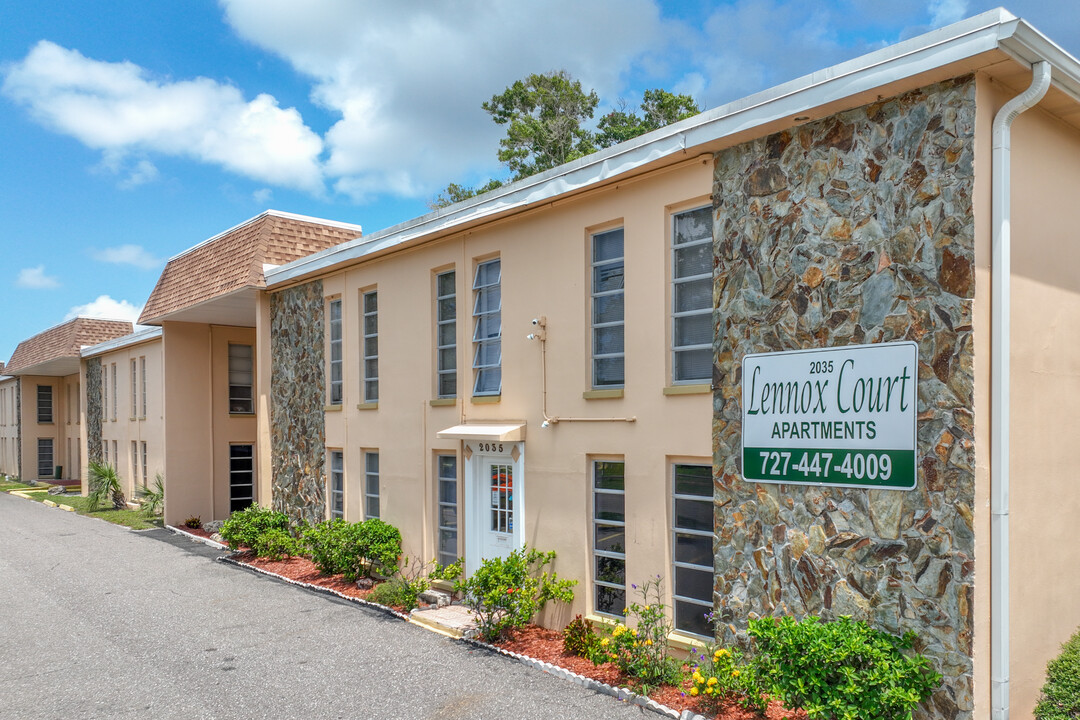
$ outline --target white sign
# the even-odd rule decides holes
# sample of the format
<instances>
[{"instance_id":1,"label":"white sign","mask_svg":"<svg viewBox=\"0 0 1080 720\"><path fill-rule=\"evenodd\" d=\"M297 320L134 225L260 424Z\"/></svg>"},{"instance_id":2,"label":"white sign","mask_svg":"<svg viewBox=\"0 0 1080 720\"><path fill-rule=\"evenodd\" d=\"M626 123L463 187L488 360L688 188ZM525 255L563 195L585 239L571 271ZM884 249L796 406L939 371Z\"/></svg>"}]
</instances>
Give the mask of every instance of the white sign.
<instances>
[{"instance_id":1,"label":"white sign","mask_svg":"<svg viewBox=\"0 0 1080 720\"><path fill-rule=\"evenodd\" d=\"M914 341L746 355L742 367L742 449L743 475L747 481L849 486L875 488L914 489L916 481L916 445L918 348Z\"/></svg>"}]
</instances>

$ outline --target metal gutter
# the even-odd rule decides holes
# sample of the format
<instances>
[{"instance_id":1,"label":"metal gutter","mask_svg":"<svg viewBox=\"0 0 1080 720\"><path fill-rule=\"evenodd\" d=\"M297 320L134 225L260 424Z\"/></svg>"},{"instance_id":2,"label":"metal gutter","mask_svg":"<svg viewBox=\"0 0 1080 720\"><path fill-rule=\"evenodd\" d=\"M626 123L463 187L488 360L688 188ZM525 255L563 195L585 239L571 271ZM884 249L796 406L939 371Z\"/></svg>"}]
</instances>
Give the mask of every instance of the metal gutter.
<instances>
[{"instance_id":1,"label":"metal gutter","mask_svg":"<svg viewBox=\"0 0 1080 720\"><path fill-rule=\"evenodd\" d=\"M631 173L652 163L677 158L690 149L774 121L791 118L813 108L998 49L1003 35L1012 35L1019 20L1000 7L946 27L768 89L567 164L429 214L288 263L265 273L268 289L359 260L369 255L431 235L464 229L477 223L512 214Z\"/></svg>"},{"instance_id":2,"label":"metal gutter","mask_svg":"<svg viewBox=\"0 0 1080 720\"><path fill-rule=\"evenodd\" d=\"M86 358L149 341L161 337L162 327L152 327L137 331L128 335L91 346L86 346L82 348L80 353L81 357Z\"/></svg>"},{"instance_id":3,"label":"metal gutter","mask_svg":"<svg viewBox=\"0 0 1080 720\"><path fill-rule=\"evenodd\" d=\"M1010 345L1011 276L1011 126L1016 117L1039 102L1045 95L1051 83L1051 65L1046 60L1035 63L1031 85L1024 93L1011 99L998 112L993 122L992 175L992 268L991 443L991 641L992 719L1009 720L1010 657L1009 528L1010 450Z\"/></svg>"}]
</instances>

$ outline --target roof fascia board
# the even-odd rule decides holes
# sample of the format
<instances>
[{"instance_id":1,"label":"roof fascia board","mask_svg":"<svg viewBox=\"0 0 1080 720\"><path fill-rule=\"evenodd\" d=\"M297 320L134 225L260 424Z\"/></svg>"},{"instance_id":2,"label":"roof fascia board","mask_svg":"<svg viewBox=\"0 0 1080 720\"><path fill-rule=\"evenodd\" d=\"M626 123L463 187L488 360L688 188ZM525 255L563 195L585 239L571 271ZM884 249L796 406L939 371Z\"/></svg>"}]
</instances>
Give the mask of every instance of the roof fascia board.
<instances>
[{"instance_id":1,"label":"roof fascia board","mask_svg":"<svg viewBox=\"0 0 1080 720\"><path fill-rule=\"evenodd\" d=\"M153 327L145 330L138 331L126 336L83 348L80 353L82 358L87 358L154 340L162 336L162 327Z\"/></svg>"},{"instance_id":2,"label":"roof fascia board","mask_svg":"<svg viewBox=\"0 0 1080 720\"><path fill-rule=\"evenodd\" d=\"M160 326L161 322L169 320L176 315L206 306L220 300L252 290L264 290L262 286L248 284L234 289L230 291L161 315L150 318L140 318L142 325L149 325Z\"/></svg>"},{"instance_id":3,"label":"roof fascia board","mask_svg":"<svg viewBox=\"0 0 1080 720\"><path fill-rule=\"evenodd\" d=\"M1012 34L1017 18L1000 8L768 89L590 156L454 206L288 263L266 272L267 289L297 281L400 244L514 212L599 183L691 148L878 87L997 49L1003 34Z\"/></svg>"},{"instance_id":4,"label":"roof fascia board","mask_svg":"<svg viewBox=\"0 0 1080 720\"><path fill-rule=\"evenodd\" d=\"M1009 31L1001 40L1001 49L1018 61L1030 66L1043 59L1051 64L1051 84L1080 104L1080 62L1046 36L1022 20L1017 20L1009 24Z\"/></svg>"}]
</instances>

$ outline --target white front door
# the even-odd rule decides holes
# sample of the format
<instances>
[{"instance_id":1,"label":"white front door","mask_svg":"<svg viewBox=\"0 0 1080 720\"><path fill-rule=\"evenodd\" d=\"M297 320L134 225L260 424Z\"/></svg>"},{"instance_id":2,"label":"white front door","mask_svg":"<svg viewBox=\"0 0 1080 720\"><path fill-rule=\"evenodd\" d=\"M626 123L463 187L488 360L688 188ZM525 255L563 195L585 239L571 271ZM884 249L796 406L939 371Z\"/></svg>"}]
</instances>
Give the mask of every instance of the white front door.
<instances>
[{"instance_id":1,"label":"white front door","mask_svg":"<svg viewBox=\"0 0 1080 720\"><path fill-rule=\"evenodd\" d=\"M491 443L470 441L467 445L466 460L466 511L463 518L466 542L466 573L472 573L485 558L506 557L513 550L521 546L523 537L521 517L524 498L522 481L523 443Z\"/></svg>"}]
</instances>

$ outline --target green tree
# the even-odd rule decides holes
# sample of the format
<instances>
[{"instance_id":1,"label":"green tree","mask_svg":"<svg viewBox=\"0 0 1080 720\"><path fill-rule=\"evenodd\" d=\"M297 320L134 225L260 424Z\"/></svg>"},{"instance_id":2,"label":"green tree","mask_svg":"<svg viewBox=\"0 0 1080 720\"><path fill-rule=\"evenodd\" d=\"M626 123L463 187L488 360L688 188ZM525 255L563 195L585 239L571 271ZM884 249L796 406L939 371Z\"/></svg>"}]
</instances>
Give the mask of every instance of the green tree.
<instances>
[{"instance_id":1,"label":"green tree","mask_svg":"<svg viewBox=\"0 0 1080 720\"><path fill-rule=\"evenodd\" d=\"M455 183L451 183L428 203L429 210L435 210L449 206L467 199L501 187L503 184L500 180L492 179L485 184L475 188Z\"/></svg>"},{"instance_id":2,"label":"green tree","mask_svg":"<svg viewBox=\"0 0 1080 720\"><path fill-rule=\"evenodd\" d=\"M589 154L596 150L593 133L582 127L582 122L592 118L599 99L595 91L584 92L579 81L575 80L565 71L532 74L524 80L517 81L482 105L496 123L507 126L507 136L500 141L499 160L507 164L516 181Z\"/></svg>"},{"instance_id":3,"label":"green tree","mask_svg":"<svg viewBox=\"0 0 1080 720\"><path fill-rule=\"evenodd\" d=\"M597 147L605 148L625 141L700 113L700 109L692 97L688 95L677 95L662 89L651 89L644 92L643 101L640 106L642 114L627 111L625 103L620 103L620 107L601 118L598 124Z\"/></svg>"}]
</instances>

